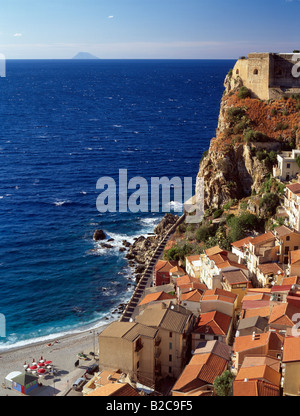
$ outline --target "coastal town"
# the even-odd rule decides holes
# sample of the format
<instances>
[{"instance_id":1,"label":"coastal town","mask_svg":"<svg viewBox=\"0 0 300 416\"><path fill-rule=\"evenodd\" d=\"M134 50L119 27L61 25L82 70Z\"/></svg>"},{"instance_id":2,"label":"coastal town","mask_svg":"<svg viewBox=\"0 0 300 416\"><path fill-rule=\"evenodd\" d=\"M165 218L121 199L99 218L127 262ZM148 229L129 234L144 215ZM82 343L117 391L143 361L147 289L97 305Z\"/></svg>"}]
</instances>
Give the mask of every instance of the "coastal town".
<instances>
[{"instance_id":1,"label":"coastal town","mask_svg":"<svg viewBox=\"0 0 300 416\"><path fill-rule=\"evenodd\" d=\"M274 80L283 78L292 65L290 55L262 54L250 54L248 58L240 58L226 77L216 137L212 139L209 150L203 154L198 175L205 179L205 212L201 223L191 223L185 220L193 213L186 212L180 217L167 213L152 236L137 238L133 245L125 241L122 248L135 276L136 284L130 301L116 309L117 318L96 333L92 331L94 346L92 352L82 345L77 355L77 369L69 373L67 383L62 380L58 395L151 397L234 396L300 396L300 150L299 81L294 89L295 79L286 79L292 84L285 92L272 88L269 70ZM44 377L44 359L26 366L24 372L12 373L7 379L9 391L26 394L38 391ZM48 356L50 385L52 381L55 360ZM105 240L105 233L97 230L94 237Z\"/></svg>"}]
</instances>

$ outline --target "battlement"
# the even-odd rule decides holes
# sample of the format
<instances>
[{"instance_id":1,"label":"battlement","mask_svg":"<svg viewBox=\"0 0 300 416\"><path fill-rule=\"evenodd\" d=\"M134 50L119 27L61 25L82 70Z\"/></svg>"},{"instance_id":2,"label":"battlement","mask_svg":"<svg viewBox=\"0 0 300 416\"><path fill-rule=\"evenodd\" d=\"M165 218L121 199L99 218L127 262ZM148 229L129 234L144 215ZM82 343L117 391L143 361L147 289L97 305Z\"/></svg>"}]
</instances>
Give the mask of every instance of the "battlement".
<instances>
[{"instance_id":1,"label":"battlement","mask_svg":"<svg viewBox=\"0 0 300 416\"><path fill-rule=\"evenodd\" d=\"M300 72L297 72L300 66L300 54L288 53L274 54L276 53L250 53L247 58L240 58L236 63L233 69L232 76L233 80L240 78L244 86L251 90L253 97L264 100L273 99L278 99L285 95L300 94Z\"/></svg>"}]
</instances>

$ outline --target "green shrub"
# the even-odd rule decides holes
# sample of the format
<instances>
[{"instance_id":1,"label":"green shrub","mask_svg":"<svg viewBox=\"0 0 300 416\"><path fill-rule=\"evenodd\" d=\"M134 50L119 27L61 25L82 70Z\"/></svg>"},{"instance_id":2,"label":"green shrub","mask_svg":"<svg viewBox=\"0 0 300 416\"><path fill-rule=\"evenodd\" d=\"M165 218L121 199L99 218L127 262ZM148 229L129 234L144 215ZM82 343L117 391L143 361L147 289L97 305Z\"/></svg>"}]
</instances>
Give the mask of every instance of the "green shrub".
<instances>
[{"instance_id":1,"label":"green shrub","mask_svg":"<svg viewBox=\"0 0 300 416\"><path fill-rule=\"evenodd\" d=\"M250 99L251 95L251 91L247 88L244 86L242 86L239 91L238 94L238 98L240 99L244 99L249 97Z\"/></svg>"},{"instance_id":2,"label":"green shrub","mask_svg":"<svg viewBox=\"0 0 300 416\"><path fill-rule=\"evenodd\" d=\"M245 141L248 143L251 142L263 142L268 140L267 136L261 132L250 129L248 129L244 134Z\"/></svg>"},{"instance_id":3,"label":"green shrub","mask_svg":"<svg viewBox=\"0 0 300 416\"><path fill-rule=\"evenodd\" d=\"M260 200L259 207L263 209L264 209L268 217L269 216L275 215L277 207L280 205L280 198L278 194L272 193L268 193Z\"/></svg>"},{"instance_id":4,"label":"green shrub","mask_svg":"<svg viewBox=\"0 0 300 416\"><path fill-rule=\"evenodd\" d=\"M221 209L218 209L214 212L213 217L215 219L220 218L224 211L224 210L220 208Z\"/></svg>"},{"instance_id":5,"label":"green shrub","mask_svg":"<svg viewBox=\"0 0 300 416\"><path fill-rule=\"evenodd\" d=\"M196 233L196 240L199 242L205 242L210 237L211 233L209 227L203 226L199 228Z\"/></svg>"},{"instance_id":6,"label":"green shrub","mask_svg":"<svg viewBox=\"0 0 300 416\"><path fill-rule=\"evenodd\" d=\"M283 122L279 122L279 124L278 122L274 130L275 131L282 131L288 129L289 125L288 124Z\"/></svg>"}]
</instances>

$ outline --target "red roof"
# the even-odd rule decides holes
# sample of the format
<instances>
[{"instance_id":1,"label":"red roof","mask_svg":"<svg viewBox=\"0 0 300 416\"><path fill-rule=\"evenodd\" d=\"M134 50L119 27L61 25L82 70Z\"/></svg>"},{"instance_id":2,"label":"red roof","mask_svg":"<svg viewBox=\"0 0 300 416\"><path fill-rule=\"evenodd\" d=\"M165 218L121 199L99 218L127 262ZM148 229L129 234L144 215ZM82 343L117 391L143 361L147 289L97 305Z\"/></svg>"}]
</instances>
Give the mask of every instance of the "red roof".
<instances>
[{"instance_id":1,"label":"red roof","mask_svg":"<svg viewBox=\"0 0 300 416\"><path fill-rule=\"evenodd\" d=\"M230 323L232 318L229 316L222 313L218 311L213 311L201 314L200 315L199 320L193 332L196 333L205 334L222 335L226 335L229 329Z\"/></svg>"},{"instance_id":2,"label":"red roof","mask_svg":"<svg viewBox=\"0 0 300 416\"><path fill-rule=\"evenodd\" d=\"M264 396L279 396L280 391L279 386L275 386L271 384L261 380L252 380L247 382L243 381L233 381L233 396L255 397Z\"/></svg>"},{"instance_id":3,"label":"red roof","mask_svg":"<svg viewBox=\"0 0 300 416\"><path fill-rule=\"evenodd\" d=\"M250 236L232 243L231 245L237 248L240 248L244 246L244 245L248 245L248 243L254 238Z\"/></svg>"},{"instance_id":4,"label":"red roof","mask_svg":"<svg viewBox=\"0 0 300 416\"><path fill-rule=\"evenodd\" d=\"M261 244L261 243L273 240L275 240L275 236L270 232L267 232L267 233L262 234L252 239L251 243L253 245Z\"/></svg>"}]
</instances>

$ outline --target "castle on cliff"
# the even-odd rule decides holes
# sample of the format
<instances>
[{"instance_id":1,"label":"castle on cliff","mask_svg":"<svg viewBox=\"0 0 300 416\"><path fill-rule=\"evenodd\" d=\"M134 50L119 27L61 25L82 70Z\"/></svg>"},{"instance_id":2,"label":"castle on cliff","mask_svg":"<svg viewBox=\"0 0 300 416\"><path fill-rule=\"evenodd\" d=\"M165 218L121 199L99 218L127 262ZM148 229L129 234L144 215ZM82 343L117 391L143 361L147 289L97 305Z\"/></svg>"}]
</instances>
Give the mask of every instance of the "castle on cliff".
<instances>
[{"instance_id":1,"label":"castle on cliff","mask_svg":"<svg viewBox=\"0 0 300 416\"><path fill-rule=\"evenodd\" d=\"M242 81L244 86L251 90L253 97L264 100L273 99L278 99L284 95L300 94L300 74L299 70L300 64L300 54L296 53L286 54L264 53L250 53L247 58L240 58L236 63L232 72L232 82Z\"/></svg>"}]
</instances>

